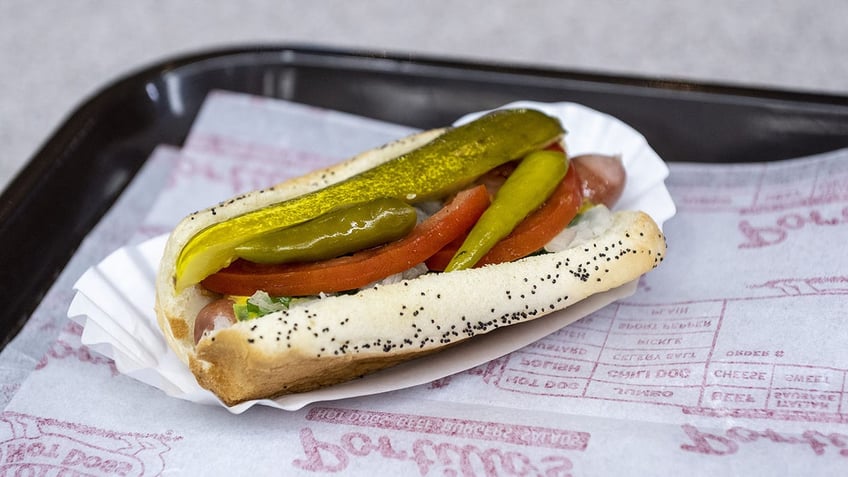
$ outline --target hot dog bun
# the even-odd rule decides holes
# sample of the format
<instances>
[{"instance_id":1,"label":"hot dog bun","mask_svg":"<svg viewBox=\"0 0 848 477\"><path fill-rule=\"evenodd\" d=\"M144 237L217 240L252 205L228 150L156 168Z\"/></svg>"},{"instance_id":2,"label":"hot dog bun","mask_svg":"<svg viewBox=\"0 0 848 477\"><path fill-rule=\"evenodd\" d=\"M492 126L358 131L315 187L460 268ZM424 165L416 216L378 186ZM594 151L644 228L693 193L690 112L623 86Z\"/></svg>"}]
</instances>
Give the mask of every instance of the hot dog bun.
<instances>
[{"instance_id":1,"label":"hot dog bun","mask_svg":"<svg viewBox=\"0 0 848 477\"><path fill-rule=\"evenodd\" d=\"M362 290L356 294L327 297L212 332L194 345L194 318L202 307L217 298L197 285L177 293L175 286L175 264L180 250L194 234L213 223L329 185L409 151L437 137L443 129L421 133L359 155L346 162L270 188L241 196L188 216L175 229L168 241L157 277L156 308L158 322L170 346L190 368L200 383L229 405L243 401L305 391L345 381L436 351L493 329L542 317L591 295L628 283L655 267L665 254L665 238L650 216L640 212L617 212L591 242L559 252L533 256L513 262L442 274L427 274L408 281Z\"/></svg>"}]
</instances>

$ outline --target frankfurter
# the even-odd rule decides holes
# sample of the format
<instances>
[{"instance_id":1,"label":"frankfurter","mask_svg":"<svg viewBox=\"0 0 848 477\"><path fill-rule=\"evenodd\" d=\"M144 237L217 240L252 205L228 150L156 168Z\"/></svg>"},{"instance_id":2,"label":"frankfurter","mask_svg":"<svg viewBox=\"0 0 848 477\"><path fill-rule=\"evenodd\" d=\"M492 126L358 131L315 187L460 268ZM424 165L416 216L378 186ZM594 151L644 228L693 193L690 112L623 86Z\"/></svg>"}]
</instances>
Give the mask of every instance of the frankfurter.
<instances>
[{"instance_id":1,"label":"frankfurter","mask_svg":"<svg viewBox=\"0 0 848 477\"><path fill-rule=\"evenodd\" d=\"M236 197L188 216L174 228L166 246L156 280L156 308L158 323L169 345L194 374L199 384L213 392L226 404L305 391L343 382L446 348L498 328L542 317L595 294L628 283L657 266L665 255L665 238L649 215L636 211L611 212L602 204L590 209L585 198L597 193L592 202L614 201L619 189L589 176L582 182L577 170L598 171L595 165L570 167L561 143L564 131L558 121L532 109L492 113L466 125L422 132L358 155L347 161L274 186ZM285 242L318 221L346 212L348 207L390 198L425 210L410 231L358 250L334 250L329 258L287 258L274 241ZM516 245L514 236L549 234L553 217L560 221L549 244ZM449 265L427 268L426 262L455 244ZM619 184L625 179L615 170L603 180ZM514 225L503 226L505 216L518 214ZM556 166L548 152L560 155L563 167ZM469 264L455 258L467 254L477 257ZM477 229L490 222L498 233ZM570 234L561 230L574 221ZM417 177L400 176L400 172L415 173Z\"/></svg>"}]
</instances>

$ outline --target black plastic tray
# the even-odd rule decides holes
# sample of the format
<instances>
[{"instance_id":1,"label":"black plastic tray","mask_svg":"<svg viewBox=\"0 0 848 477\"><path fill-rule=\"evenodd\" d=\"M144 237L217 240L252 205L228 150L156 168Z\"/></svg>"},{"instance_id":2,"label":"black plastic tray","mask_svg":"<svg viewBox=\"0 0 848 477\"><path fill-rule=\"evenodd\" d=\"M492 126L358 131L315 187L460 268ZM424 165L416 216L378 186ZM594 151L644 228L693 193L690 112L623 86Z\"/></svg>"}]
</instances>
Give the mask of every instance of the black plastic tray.
<instances>
[{"instance_id":1,"label":"black plastic tray","mask_svg":"<svg viewBox=\"0 0 848 477\"><path fill-rule=\"evenodd\" d=\"M848 146L848 101L847 97L761 90L632 77L617 77L557 70L462 62L406 55L317 49L309 47L266 46L216 51L165 61L112 83L80 106L43 146L0 197L0 288L3 298L0 345L14 337L73 254L84 237L110 207L158 143L181 145L205 96L210 90L221 89L287 99L422 128L445 125L466 112L490 108L515 100L575 101L614 115L640 130L661 156L668 161L746 162L784 159Z\"/></svg>"}]
</instances>

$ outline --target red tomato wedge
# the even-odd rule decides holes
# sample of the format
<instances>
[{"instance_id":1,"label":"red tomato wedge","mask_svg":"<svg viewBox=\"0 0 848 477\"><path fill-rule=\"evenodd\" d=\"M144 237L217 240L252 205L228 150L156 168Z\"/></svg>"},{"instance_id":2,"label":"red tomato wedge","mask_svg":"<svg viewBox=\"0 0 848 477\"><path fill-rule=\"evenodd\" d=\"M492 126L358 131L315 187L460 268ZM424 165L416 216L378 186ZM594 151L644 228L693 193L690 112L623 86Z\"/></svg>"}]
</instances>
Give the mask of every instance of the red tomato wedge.
<instances>
[{"instance_id":1,"label":"red tomato wedge","mask_svg":"<svg viewBox=\"0 0 848 477\"><path fill-rule=\"evenodd\" d=\"M408 269L424 261L456 238L467 233L489 205L490 199L485 187L481 185L458 193L455 198L439 211L415 227L407 237L385 245L365 250L346 256L315 262L291 264L265 265L239 260L203 280L202 285L208 290L222 294L248 296L261 289L273 296L307 296L355 289Z\"/></svg>"},{"instance_id":2,"label":"red tomato wedge","mask_svg":"<svg viewBox=\"0 0 848 477\"><path fill-rule=\"evenodd\" d=\"M580 180L573 167L569 167L566 175L545 203L525 218L510 234L495 245L474 267L478 267L488 264L502 263L519 259L531 254L542 248L574 219L582 203ZM426 261L428 268L435 271L443 271L466 237L460 236Z\"/></svg>"}]
</instances>

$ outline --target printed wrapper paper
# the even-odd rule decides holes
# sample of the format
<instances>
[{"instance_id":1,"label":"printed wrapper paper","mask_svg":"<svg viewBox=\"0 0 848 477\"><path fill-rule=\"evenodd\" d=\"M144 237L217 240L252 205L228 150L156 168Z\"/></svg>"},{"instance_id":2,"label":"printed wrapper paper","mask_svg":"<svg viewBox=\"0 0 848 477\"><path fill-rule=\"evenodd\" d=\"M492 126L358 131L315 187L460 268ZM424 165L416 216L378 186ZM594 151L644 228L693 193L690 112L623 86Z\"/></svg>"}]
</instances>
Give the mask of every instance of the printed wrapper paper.
<instances>
[{"instance_id":1,"label":"printed wrapper paper","mask_svg":"<svg viewBox=\"0 0 848 477\"><path fill-rule=\"evenodd\" d=\"M153 309L155 275L167 236L161 235L138 245L121 248L87 271L75 285L76 293L67 315L83 326L82 343L112 359L120 372L162 390L170 396L203 404L224 406L213 394L199 387L188 369L167 346L158 329ZM234 413L240 413L256 404L289 410L297 410L311 403L362 396L406 388L436 380L482 364L530 344L621 298L631 295L637 289L635 282L589 298L570 308L531 322L495 331L443 352L423 358L353 381L310 392L288 395L273 399L251 401L227 408ZM570 154L599 153L621 155L628 175L626 188L616 208L645 210L661 225L675 214L675 206L664 183L669 170L642 135L615 118L573 103L542 103L520 102L503 107L534 107L558 118L567 126L566 147ZM273 141L274 127L244 132L244 143L220 145L214 138L195 131L187 142L186 150L215 146L217 153L258 154ZM224 199L219 190L203 187L182 187L188 202L204 207ZM225 115L210 117L208 112L204 122L222 128L247 129L242 125L269 118L246 118ZM316 114L314 109L290 106L287 113L305 115L302 124L309 124L307 118ZM344 117L348 135L357 132L356 118ZM324 166L325 158L299 166L307 170ZM268 184L241 181L237 188L257 188ZM361 119L363 132L374 131L374 122ZM326 137L315 139L321 143L330 143L333 131L329 130ZM226 174L225 169L208 171L206 176ZM390 125L384 125L387 135L394 131Z\"/></svg>"},{"instance_id":2,"label":"printed wrapper paper","mask_svg":"<svg viewBox=\"0 0 848 477\"><path fill-rule=\"evenodd\" d=\"M90 233L18 336L0 354L0 396L6 405L0 419L0 475L422 475L624 475L657 476L843 475L848 451L848 331L845 321L848 292L848 148L784 161L740 164L670 162L666 184L678 211L662 226L669 246L664 263L638 281L636 292L517 350L476 367L425 384L384 393L310 405L287 413L261 404L245 412L168 397L194 385L187 375L164 375L150 363L171 359L155 356L159 345L141 345L156 329L101 323L84 328L66 317L73 300L94 319L116 305L122 314L142 316L150 311L149 289L125 287L98 274L123 270L133 283L143 283L150 270L132 268L154 259L160 245L154 240L192 210L335 162L408 133L411 128L270 99L214 91L204 105L183 148L158 147L110 211ZM87 279L98 288L113 288L114 303L97 302L71 288L89 268ZM106 358L80 342L108 333L132 335L117 352L107 341L91 345L116 357ZM572 154L581 135L582 123L567 123ZM601 152L629 154L620 144Z\"/></svg>"}]
</instances>

